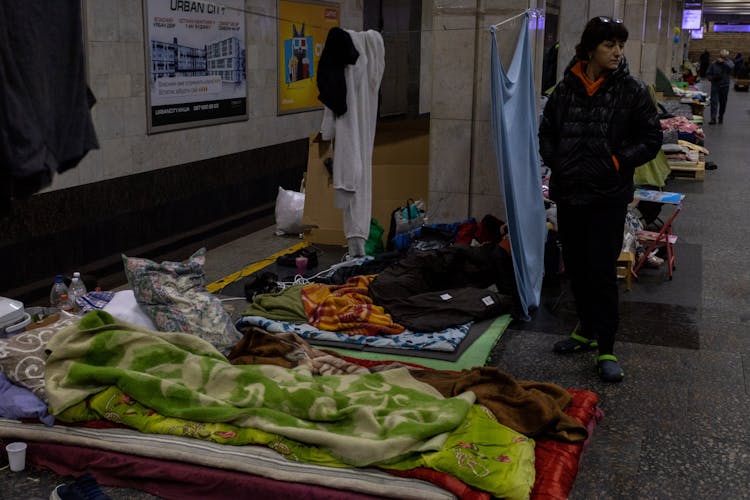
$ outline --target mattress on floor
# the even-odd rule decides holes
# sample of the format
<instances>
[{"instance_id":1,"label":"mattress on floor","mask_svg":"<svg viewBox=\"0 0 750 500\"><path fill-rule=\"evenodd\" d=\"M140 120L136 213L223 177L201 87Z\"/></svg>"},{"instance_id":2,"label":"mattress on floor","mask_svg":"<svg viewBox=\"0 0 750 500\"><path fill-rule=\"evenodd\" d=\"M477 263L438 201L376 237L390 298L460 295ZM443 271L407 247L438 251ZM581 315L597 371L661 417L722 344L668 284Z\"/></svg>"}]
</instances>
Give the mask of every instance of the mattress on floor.
<instances>
[{"instance_id":1,"label":"mattress on floor","mask_svg":"<svg viewBox=\"0 0 750 500\"><path fill-rule=\"evenodd\" d=\"M201 493L201 498L226 498L232 496L232 491L256 491L261 496L266 492L275 498L339 499L343 498L364 499L376 497L440 499L457 497L453 493L432 484L409 477L399 477L371 468L338 469L290 461L272 450L258 446L232 446L175 436L146 434L130 429L104 429L56 425L52 427L0 418L0 441L22 440L30 443L28 461L61 474L78 475L85 471L92 472L102 484L140 489L165 498L183 498ZM587 443L573 444L539 438L535 448L536 481L531 494L532 499L566 499L571 491ZM599 397L591 391L570 389L573 399L565 411L589 429L589 441L602 414L598 407ZM484 494L469 488L454 488L450 491L463 491L457 496L468 500L482 498Z\"/></svg>"},{"instance_id":2,"label":"mattress on floor","mask_svg":"<svg viewBox=\"0 0 750 500\"><path fill-rule=\"evenodd\" d=\"M307 324L297 324L273 320L255 316L246 316L237 322L237 327L248 326L255 326L272 333L293 333L305 339L309 344L324 348L330 348L342 354L369 359L387 359L391 357L405 361L418 358L418 362L437 369L460 369L483 365L493 347L513 319L508 313L497 317L463 325L444 331L456 336L450 339L442 332L416 335L410 332L402 335L368 337L364 343L354 339L348 340L345 335L334 332L325 332ZM406 338L420 338L416 341L403 341L387 337L400 337L406 335L402 340ZM427 358L438 361L439 366L430 364ZM343 336L340 340L328 334ZM449 349L444 349L445 343L449 343ZM479 339L480 346L474 346Z\"/></svg>"},{"instance_id":3,"label":"mattress on floor","mask_svg":"<svg viewBox=\"0 0 750 500\"><path fill-rule=\"evenodd\" d=\"M143 433L129 429L104 429L56 425L49 427L41 424L21 422L0 418L0 439L8 439L69 445L128 454L148 458L182 462L219 469L241 472L279 481L305 484L378 496L407 499L455 499L452 493L426 482L412 479L395 477L385 472L369 468L333 468L291 461L272 450L261 446L236 446L219 444L190 438Z\"/></svg>"}]
</instances>

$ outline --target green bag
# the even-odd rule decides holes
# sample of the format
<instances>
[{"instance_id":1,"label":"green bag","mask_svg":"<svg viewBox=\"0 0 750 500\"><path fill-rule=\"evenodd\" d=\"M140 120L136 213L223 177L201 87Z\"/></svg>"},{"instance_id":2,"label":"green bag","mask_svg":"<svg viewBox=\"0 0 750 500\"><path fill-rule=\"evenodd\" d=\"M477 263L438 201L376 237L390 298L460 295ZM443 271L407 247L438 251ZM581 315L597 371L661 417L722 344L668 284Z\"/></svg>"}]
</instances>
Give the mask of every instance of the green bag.
<instances>
[{"instance_id":1,"label":"green bag","mask_svg":"<svg viewBox=\"0 0 750 500\"><path fill-rule=\"evenodd\" d=\"M365 255L372 256L382 253L384 250L383 239L384 229L374 217L371 220L369 236L365 244Z\"/></svg>"}]
</instances>

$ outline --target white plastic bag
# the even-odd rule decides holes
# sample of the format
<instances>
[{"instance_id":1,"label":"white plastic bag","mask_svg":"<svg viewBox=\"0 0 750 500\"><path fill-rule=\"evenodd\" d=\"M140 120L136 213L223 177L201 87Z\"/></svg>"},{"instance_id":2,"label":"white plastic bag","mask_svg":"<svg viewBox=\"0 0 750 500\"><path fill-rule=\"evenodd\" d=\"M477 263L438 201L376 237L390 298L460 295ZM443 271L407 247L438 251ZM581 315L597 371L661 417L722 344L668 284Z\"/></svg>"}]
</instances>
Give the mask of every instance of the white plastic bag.
<instances>
[{"instance_id":1,"label":"white plastic bag","mask_svg":"<svg viewBox=\"0 0 750 500\"><path fill-rule=\"evenodd\" d=\"M303 225L302 221L304 208L305 194L298 192L284 189L279 186L275 208L275 216L277 229L275 234L296 234L303 231Z\"/></svg>"}]
</instances>

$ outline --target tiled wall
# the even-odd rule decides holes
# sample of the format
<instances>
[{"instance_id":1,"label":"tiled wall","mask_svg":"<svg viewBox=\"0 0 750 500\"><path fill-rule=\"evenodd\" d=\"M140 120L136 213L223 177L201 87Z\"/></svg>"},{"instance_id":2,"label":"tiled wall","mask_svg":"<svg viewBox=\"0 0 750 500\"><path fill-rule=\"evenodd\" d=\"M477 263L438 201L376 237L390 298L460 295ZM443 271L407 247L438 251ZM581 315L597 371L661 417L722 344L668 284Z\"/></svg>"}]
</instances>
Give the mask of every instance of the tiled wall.
<instances>
[{"instance_id":1,"label":"tiled wall","mask_svg":"<svg viewBox=\"0 0 750 500\"><path fill-rule=\"evenodd\" d=\"M691 61L697 62L701 53L707 49L711 55L712 60L717 59L720 49L727 49L730 53L730 57L734 57L737 52L740 52L746 61L750 55L750 33L718 33L706 32L703 39L697 40L691 40L689 48L689 56Z\"/></svg>"},{"instance_id":2,"label":"tiled wall","mask_svg":"<svg viewBox=\"0 0 750 500\"><path fill-rule=\"evenodd\" d=\"M85 11L89 84L97 99L92 113L101 148L88 154L78 167L56 177L50 191L163 168L305 138L319 126L322 114L318 111L281 116L276 115L277 83L277 43L276 0L246 0L246 10L262 15L246 14L248 107L249 117L247 121L147 135L147 115L143 12L143 0L85 0ZM362 29L362 0L340 0L342 28Z\"/></svg>"}]
</instances>

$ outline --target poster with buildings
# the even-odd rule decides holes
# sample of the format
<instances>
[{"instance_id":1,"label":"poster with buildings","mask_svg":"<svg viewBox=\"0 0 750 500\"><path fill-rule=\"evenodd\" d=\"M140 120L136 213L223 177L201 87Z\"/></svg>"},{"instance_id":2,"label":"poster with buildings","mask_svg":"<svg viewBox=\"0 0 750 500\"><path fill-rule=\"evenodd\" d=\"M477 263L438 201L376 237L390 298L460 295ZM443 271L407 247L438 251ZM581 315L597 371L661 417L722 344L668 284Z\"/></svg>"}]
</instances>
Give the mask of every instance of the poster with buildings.
<instances>
[{"instance_id":1,"label":"poster with buildings","mask_svg":"<svg viewBox=\"0 0 750 500\"><path fill-rule=\"evenodd\" d=\"M144 13L148 86L148 133L247 119L246 46L244 0L224 0L220 3L207 0L144 0Z\"/></svg>"},{"instance_id":2,"label":"poster with buildings","mask_svg":"<svg viewBox=\"0 0 750 500\"><path fill-rule=\"evenodd\" d=\"M318 109L324 105L318 100L318 90L316 80L316 72L319 58L322 52L328 32L333 27L339 26L340 8L335 4L316 2L279 0L278 5L279 18L278 27L278 79L279 83L278 102L278 113L283 114Z\"/></svg>"}]
</instances>

